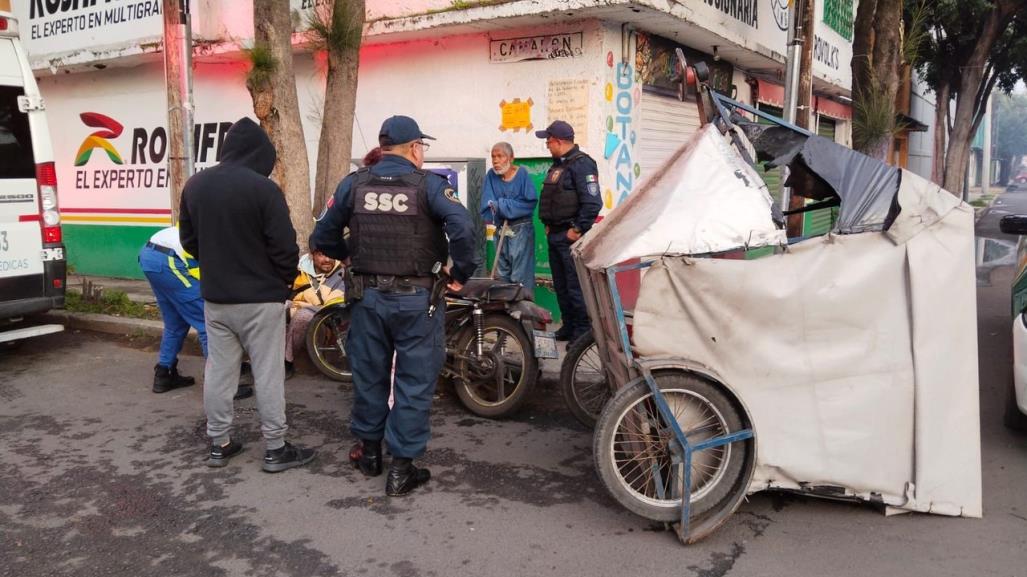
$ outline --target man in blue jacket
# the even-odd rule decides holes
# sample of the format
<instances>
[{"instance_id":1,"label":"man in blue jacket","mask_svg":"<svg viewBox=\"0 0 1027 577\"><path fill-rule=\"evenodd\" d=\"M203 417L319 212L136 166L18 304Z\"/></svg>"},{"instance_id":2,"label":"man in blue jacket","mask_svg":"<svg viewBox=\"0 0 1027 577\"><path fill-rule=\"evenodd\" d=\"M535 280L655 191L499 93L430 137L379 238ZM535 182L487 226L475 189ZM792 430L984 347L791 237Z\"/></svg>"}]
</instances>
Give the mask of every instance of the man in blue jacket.
<instances>
[{"instance_id":1,"label":"man in blue jacket","mask_svg":"<svg viewBox=\"0 0 1027 577\"><path fill-rule=\"evenodd\" d=\"M493 223L496 229L496 246L499 251L496 277L507 282L519 283L529 290L529 294L533 294L535 286L535 260L534 245L535 241L533 216L537 200L536 190L525 168L513 165L514 157L512 146L506 142L499 142L491 149L492 168L486 173L480 209L484 221Z\"/></svg>"},{"instance_id":2,"label":"man in blue jacket","mask_svg":"<svg viewBox=\"0 0 1027 577\"><path fill-rule=\"evenodd\" d=\"M354 304L346 347L353 374L355 397L351 417L351 431L359 441L350 454L355 465L368 477L382 474L382 439L393 457L386 482L387 496L405 495L430 479L430 473L411 462L425 452L430 435L430 407L438 375L444 361L444 304L429 316L434 266L452 257L449 288L458 292L476 268L475 235L470 216L444 177L420 169L431 137L423 133L414 119L396 115L383 122L378 138L384 155L378 163L350 174L340 183L314 230L313 243L329 257L350 262L353 279L346 298ZM388 407L393 355L396 359L393 408ZM349 238L344 240L343 231L349 228Z\"/></svg>"}]
</instances>

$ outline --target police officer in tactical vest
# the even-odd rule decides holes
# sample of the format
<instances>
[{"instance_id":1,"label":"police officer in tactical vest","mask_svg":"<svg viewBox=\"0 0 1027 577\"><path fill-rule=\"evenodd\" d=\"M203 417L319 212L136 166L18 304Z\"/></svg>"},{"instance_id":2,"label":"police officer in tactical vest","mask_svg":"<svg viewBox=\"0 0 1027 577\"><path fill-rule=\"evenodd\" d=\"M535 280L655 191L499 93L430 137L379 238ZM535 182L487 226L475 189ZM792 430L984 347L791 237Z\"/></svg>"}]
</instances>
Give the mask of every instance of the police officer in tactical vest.
<instances>
[{"instance_id":1,"label":"police officer in tactical vest","mask_svg":"<svg viewBox=\"0 0 1027 577\"><path fill-rule=\"evenodd\" d=\"M434 280L433 267L452 256L448 289L458 291L478 266L472 220L445 178L421 169L430 138L411 117L394 116L384 121L378 137L384 155L376 165L351 173L339 185L314 230L314 242L326 255L342 260L349 258L353 279L346 293L353 309L346 347L353 374L355 394L350 430L358 440L349 457L367 477L382 474L382 439L393 457L386 481L386 495L404 495L430 479L430 471L416 467L411 461L424 453L430 434L430 407L439 371L444 363L444 305L438 302L439 310L429 315L430 298ZM388 408L392 361L396 354L394 407ZM343 230L348 227L350 236L344 241Z\"/></svg>"},{"instance_id":2,"label":"police officer in tactical vest","mask_svg":"<svg viewBox=\"0 0 1027 577\"><path fill-rule=\"evenodd\" d=\"M535 132L538 138L544 138L547 147L554 159L543 184L539 202L539 218L546 227L550 265L563 325L556 333L556 339L572 341L591 328L579 281L570 252L571 245L590 229L602 207L599 191L597 163L574 143L574 129L566 122L557 119L544 130Z\"/></svg>"}]
</instances>

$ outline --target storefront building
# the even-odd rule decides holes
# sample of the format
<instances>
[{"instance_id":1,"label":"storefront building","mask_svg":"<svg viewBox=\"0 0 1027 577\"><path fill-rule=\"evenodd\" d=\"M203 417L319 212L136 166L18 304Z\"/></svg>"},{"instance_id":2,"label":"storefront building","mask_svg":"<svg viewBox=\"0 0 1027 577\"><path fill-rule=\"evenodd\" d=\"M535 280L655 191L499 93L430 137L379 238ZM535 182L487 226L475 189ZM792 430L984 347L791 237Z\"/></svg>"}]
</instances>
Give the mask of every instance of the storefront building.
<instances>
[{"instance_id":1,"label":"storefront building","mask_svg":"<svg viewBox=\"0 0 1027 577\"><path fill-rule=\"evenodd\" d=\"M714 86L738 99L771 110L781 106L788 0L515 0L485 5L444 0L367 0L367 22L361 58L352 153L358 158L375 145L380 122L394 113L412 116L434 137L428 160L433 168L449 170L462 198L472 204L494 142L510 141L519 159L539 180L550 162L544 144L532 134L558 117L574 125L581 148L598 160L605 211L619 204L699 127L693 95L678 96L674 50L681 46L689 60L704 60L712 67ZM68 1L28 0L14 3L25 42L46 100L57 160L60 198L70 262L79 273L139 278L135 253L155 229L171 222L166 167L168 143L159 0ZM252 12L250 0L193 0L195 139L197 168L216 163L224 136L233 121L254 114L244 80L248 66L241 49L252 44ZM846 145L851 141L850 68L854 0L816 0L814 60L816 130ZM310 166L315 167L324 91L325 58L311 50L303 32L308 15L325 0L290 0L294 16L295 75ZM538 250L540 275L547 273L545 250Z\"/></svg>"}]
</instances>

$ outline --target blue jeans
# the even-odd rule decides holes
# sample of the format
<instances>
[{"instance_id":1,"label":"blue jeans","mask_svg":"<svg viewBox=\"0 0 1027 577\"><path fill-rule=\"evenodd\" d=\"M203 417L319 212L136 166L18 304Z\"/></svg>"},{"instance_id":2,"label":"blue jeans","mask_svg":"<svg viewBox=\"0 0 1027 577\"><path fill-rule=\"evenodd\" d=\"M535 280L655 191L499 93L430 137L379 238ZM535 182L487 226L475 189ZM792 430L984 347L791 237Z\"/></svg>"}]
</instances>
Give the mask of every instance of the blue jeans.
<instances>
[{"instance_id":1,"label":"blue jeans","mask_svg":"<svg viewBox=\"0 0 1027 577\"><path fill-rule=\"evenodd\" d=\"M177 360L178 354L182 348L190 326L197 330L204 356L207 356L207 335L204 320L204 303L200 291L199 281L188 274L186 267L177 257L167 255L146 246L139 253L139 264L155 295L161 314L164 326L159 355L158 364L170 368Z\"/></svg>"},{"instance_id":2,"label":"blue jeans","mask_svg":"<svg viewBox=\"0 0 1027 577\"><path fill-rule=\"evenodd\" d=\"M418 288L414 294L385 293L373 288L366 288L362 299L354 301L346 348L353 375L355 397L351 417L351 432L360 439L371 441L385 440L392 455L401 458L415 458L424 454L430 435L430 409L438 375L445 359L444 336L444 306L439 307L432 317L428 317L429 291ZM394 405L390 411L388 406L393 356L395 352L396 358Z\"/></svg>"},{"instance_id":3,"label":"blue jeans","mask_svg":"<svg viewBox=\"0 0 1027 577\"><path fill-rule=\"evenodd\" d=\"M506 282L519 283L533 293L535 288L534 223L529 220L509 227L512 236L506 235L498 262L497 278ZM497 227L494 239L498 246L502 232L502 225Z\"/></svg>"}]
</instances>

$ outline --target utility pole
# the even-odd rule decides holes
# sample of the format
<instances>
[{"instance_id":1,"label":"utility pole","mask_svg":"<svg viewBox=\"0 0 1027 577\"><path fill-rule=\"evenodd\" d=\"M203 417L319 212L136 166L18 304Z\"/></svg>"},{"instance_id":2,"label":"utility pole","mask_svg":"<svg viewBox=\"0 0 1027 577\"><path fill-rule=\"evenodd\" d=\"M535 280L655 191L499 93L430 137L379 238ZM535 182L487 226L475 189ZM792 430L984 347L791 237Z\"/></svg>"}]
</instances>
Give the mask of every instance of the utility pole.
<instances>
[{"instance_id":1,"label":"utility pole","mask_svg":"<svg viewBox=\"0 0 1027 577\"><path fill-rule=\"evenodd\" d=\"M164 32L164 56L168 113L168 131L169 143L168 164L170 198L173 223L177 223L179 207L184 183L194 173L193 152L192 45L189 0L163 0Z\"/></svg>"},{"instance_id":2,"label":"utility pole","mask_svg":"<svg viewBox=\"0 0 1027 577\"><path fill-rule=\"evenodd\" d=\"M815 0L789 0L790 24L788 31L785 88L784 117L786 121L809 130L811 126L812 98L812 50L814 42L814 24ZM801 208L804 204L802 197L793 197L786 186L782 190L781 207L783 211ZM802 214L788 217L788 237L802 236Z\"/></svg>"}]
</instances>

